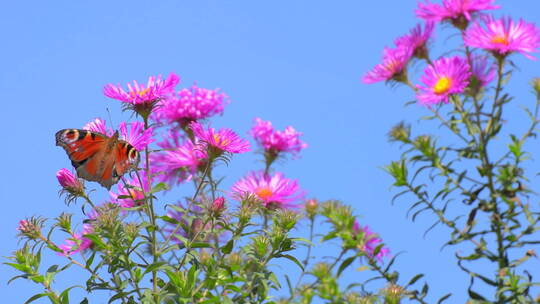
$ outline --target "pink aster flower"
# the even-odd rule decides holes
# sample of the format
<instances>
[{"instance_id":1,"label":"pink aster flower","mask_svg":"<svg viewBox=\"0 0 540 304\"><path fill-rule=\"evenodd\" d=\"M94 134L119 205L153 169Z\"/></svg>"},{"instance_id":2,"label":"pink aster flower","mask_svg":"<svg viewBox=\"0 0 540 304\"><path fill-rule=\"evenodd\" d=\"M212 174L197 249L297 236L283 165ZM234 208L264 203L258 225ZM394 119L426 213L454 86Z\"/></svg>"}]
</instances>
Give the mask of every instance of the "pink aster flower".
<instances>
[{"instance_id":1,"label":"pink aster flower","mask_svg":"<svg viewBox=\"0 0 540 304\"><path fill-rule=\"evenodd\" d=\"M83 130L88 130L94 132L100 133L106 135L110 137L114 134L114 132L111 128L107 128L106 123L106 121L100 118L97 118L83 126Z\"/></svg>"},{"instance_id":2,"label":"pink aster flower","mask_svg":"<svg viewBox=\"0 0 540 304\"><path fill-rule=\"evenodd\" d=\"M449 58L442 58L434 62L426 68L424 74L421 79L424 85L416 85L419 90L417 94L417 99L424 105L430 105L442 102L448 103L449 97L450 95L463 92L469 83L469 79L471 75L469 65L465 59L456 56Z\"/></svg>"},{"instance_id":3,"label":"pink aster flower","mask_svg":"<svg viewBox=\"0 0 540 304\"><path fill-rule=\"evenodd\" d=\"M362 78L363 82L369 84L384 81L396 80L397 81L403 80L406 75L405 70L407 65L413 54L413 50L409 47L399 47L394 49L390 48L385 48L383 52L383 59L382 63L377 65Z\"/></svg>"},{"instance_id":4,"label":"pink aster flower","mask_svg":"<svg viewBox=\"0 0 540 304\"><path fill-rule=\"evenodd\" d=\"M494 4L495 0L443 0L442 5L432 3L428 0L424 3L419 3L416 12L417 17L421 18L427 21L432 21L436 22L449 20L454 21L464 18L468 21L472 20L473 15L483 10L490 10L499 8L500 7Z\"/></svg>"},{"instance_id":5,"label":"pink aster flower","mask_svg":"<svg viewBox=\"0 0 540 304\"><path fill-rule=\"evenodd\" d=\"M56 176L60 185L62 186L63 190L73 195L79 195L84 193L84 187L80 180L72 173L67 168L63 168L56 172Z\"/></svg>"},{"instance_id":6,"label":"pink aster flower","mask_svg":"<svg viewBox=\"0 0 540 304\"><path fill-rule=\"evenodd\" d=\"M162 100L156 109L155 114L155 119L169 123L177 122L183 127L187 126L190 122L202 119L205 119L217 114L222 114L224 110L224 106L227 104L228 100L227 96L219 91L219 89L213 90L198 87L194 85L189 89L183 89L173 96Z\"/></svg>"},{"instance_id":7,"label":"pink aster flower","mask_svg":"<svg viewBox=\"0 0 540 304\"><path fill-rule=\"evenodd\" d=\"M535 58L528 53L535 52L540 45L540 31L533 23L527 23L522 20L515 22L510 18L495 19L491 16L486 16L482 18L484 27L478 22L473 24L464 34L464 41L467 46L475 47L485 49L502 56L506 56L513 52L520 52L528 58L533 59Z\"/></svg>"},{"instance_id":8,"label":"pink aster flower","mask_svg":"<svg viewBox=\"0 0 540 304\"><path fill-rule=\"evenodd\" d=\"M384 257L390 255L390 250L386 247L383 246L375 256L374 253L375 249L383 242L381 238L379 238L377 234L373 233L368 226L360 227L360 226L356 219L354 220L353 230L356 235L362 235L362 241L358 248L366 254L369 258L375 258L381 262Z\"/></svg>"},{"instance_id":9,"label":"pink aster flower","mask_svg":"<svg viewBox=\"0 0 540 304\"><path fill-rule=\"evenodd\" d=\"M298 132L291 126L286 127L284 131L274 131L271 121L264 121L260 118L256 118L255 123L250 132L250 133L258 144L262 146L265 150L275 152L273 153L286 152L290 152L294 154L307 147L307 144L299 140L302 133Z\"/></svg>"},{"instance_id":10,"label":"pink aster flower","mask_svg":"<svg viewBox=\"0 0 540 304\"><path fill-rule=\"evenodd\" d=\"M117 204L124 208L132 208L137 206L141 206L145 201L145 193L148 193L150 189L149 186L148 180L144 172L140 177L140 181L139 176L135 176L125 184L122 182L118 184L117 192L109 192L112 202Z\"/></svg>"},{"instance_id":11,"label":"pink aster flower","mask_svg":"<svg viewBox=\"0 0 540 304\"><path fill-rule=\"evenodd\" d=\"M134 105L153 102L162 98L173 92L174 88L179 82L179 77L172 72L167 79L162 80L160 74L158 77L150 76L146 85L137 83L139 82L133 80L133 84L127 84L128 89L127 93L120 85L107 84L104 88L103 91L106 96L127 103Z\"/></svg>"},{"instance_id":12,"label":"pink aster flower","mask_svg":"<svg viewBox=\"0 0 540 304\"><path fill-rule=\"evenodd\" d=\"M196 122L192 122L189 126L195 135L210 152L212 152L213 157L218 156L223 152L236 153L242 153L250 150L250 146L248 141L239 137L235 132L227 128L223 128L217 131L213 128L204 129L200 123Z\"/></svg>"},{"instance_id":13,"label":"pink aster flower","mask_svg":"<svg viewBox=\"0 0 540 304\"><path fill-rule=\"evenodd\" d=\"M157 175L157 178L171 184L176 184L191 179L192 175L197 172L198 168L202 167L208 158L206 150L201 150L199 146L193 143L189 140L186 140L185 143L179 146L168 148L173 150L169 150L151 154L152 171Z\"/></svg>"},{"instance_id":14,"label":"pink aster flower","mask_svg":"<svg viewBox=\"0 0 540 304\"><path fill-rule=\"evenodd\" d=\"M435 26L433 22L427 22L422 30L421 24L419 24L411 30L409 34L400 37L396 39L395 43L398 48L404 49L408 49L412 50L413 55L418 58L427 58L427 45L428 41L431 37Z\"/></svg>"},{"instance_id":15,"label":"pink aster flower","mask_svg":"<svg viewBox=\"0 0 540 304\"><path fill-rule=\"evenodd\" d=\"M235 183L232 188L232 196L239 200L246 197L246 196L251 195L257 198L268 208L294 208L299 206L293 202L300 200L304 197L304 193L300 188L296 180L291 180L286 178L280 173L276 173L272 176L266 175L262 172L253 172Z\"/></svg>"},{"instance_id":16,"label":"pink aster flower","mask_svg":"<svg viewBox=\"0 0 540 304\"><path fill-rule=\"evenodd\" d=\"M472 75L479 86L484 87L488 85L494 78L496 73L496 65L492 62L489 61L487 57L483 56L476 56L471 59L471 71Z\"/></svg>"},{"instance_id":17,"label":"pink aster flower","mask_svg":"<svg viewBox=\"0 0 540 304\"><path fill-rule=\"evenodd\" d=\"M121 122L119 127L120 131L120 139L124 140L131 144L136 150L141 151L149 144L154 141L153 137L153 128L151 127L145 130L143 122L134 122L126 124L125 122ZM129 132L127 126L129 125L130 127Z\"/></svg>"},{"instance_id":18,"label":"pink aster flower","mask_svg":"<svg viewBox=\"0 0 540 304\"><path fill-rule=\"evenodd\" d=\"M63 255L67 256L79 252L89 249L92 245L92 241L84 236L93 232L93 226L86 224L84 224L82 233L78 234L78 233L73 234L72 237L67 240L65 244L58 246L63 251Z\"/></svg>"}]
</instances>

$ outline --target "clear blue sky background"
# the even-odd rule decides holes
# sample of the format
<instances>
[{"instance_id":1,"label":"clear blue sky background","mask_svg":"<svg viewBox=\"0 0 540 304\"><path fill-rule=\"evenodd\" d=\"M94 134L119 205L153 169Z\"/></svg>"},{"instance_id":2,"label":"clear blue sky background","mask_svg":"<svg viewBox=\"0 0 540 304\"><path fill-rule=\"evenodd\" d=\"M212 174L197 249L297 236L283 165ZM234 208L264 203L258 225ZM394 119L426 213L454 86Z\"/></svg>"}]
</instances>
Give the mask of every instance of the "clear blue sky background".
<instances>
[{"instance_id":1,"label":"clear blue sky background","mask_svg":"<svg viewBox=\"0 0 540 304\"><path fill-rule=\"evenodd\" d=\"M16 228L18 220L33 215L55 218L61 211L80 212L78 206L67 207L59 197L55 171L70 164L63 150L55 146L54 135L58 129L79 127L95 117L108 117L106 107L110 109L116 125L126 115L120 113L119 103L105 98L101 91L104 84L111 82L124 84L134 79L145 82L149 75L166 74L173 71L182 76L182 88L196 81L202 87L222 89L232 98L224 116L215 120L214 125L231 127L246 136L255 116L270 120L279 128L292 125L305 134L304 139L309 145L300 159L283 163L279 167L290 177L297 178L310 196L322 199L337 198L352 205L365 223L381 235L393 252L406 251L395 264L406 279L419 272L425 273L431 285L432 300L448 292L456 293L450 303L464 303L466 276L455 267L452 248L439 250L447 235L447 230L438 229L423 239L422 234L431 222L430 216L413 223L405 218L407 201L393 206L389 203L396 189L390 190L391 179L380 168L391 160L399 158L399 148L386 142L386 134L390 127L401 120L414 122L428 111L419 106L403 108L403 103L412 99L411 93L402 87L390 88L380 84L370 86L360 83L360 77L380 60L382 48L416 24L413 11L417 1L384 0L380 1L170 1L9 1L4 3L0 15L2 46L0 50L0 98L4 138L0 154L3 165L0 177L0 201L4 209L0 214L0 256L6 256L17 247ZM20 303L41 289L36 285L20 279L7 286L6 281L17 273L2 264L0 270L1 303ZM517 64L522 64L522 72L511 81L518 93L516 103L525 105L533 103L527 81L533 76L540 76L540 63L515 56ZM540 24L540 3L536 0L508 1L497 1L505 7L503 13ZM229 185L251 168L260 166L254 154L234 158L225 185ZM64 275L59 280L74 282L82 278L76 271L72 277ZM354 272L348 275L347 281L364 275ZM338 255L327 247L321 255ZM441 40L439 46L451 41ZM295 267L285 263L282 267Z\"/></svg>"}]
</instances>

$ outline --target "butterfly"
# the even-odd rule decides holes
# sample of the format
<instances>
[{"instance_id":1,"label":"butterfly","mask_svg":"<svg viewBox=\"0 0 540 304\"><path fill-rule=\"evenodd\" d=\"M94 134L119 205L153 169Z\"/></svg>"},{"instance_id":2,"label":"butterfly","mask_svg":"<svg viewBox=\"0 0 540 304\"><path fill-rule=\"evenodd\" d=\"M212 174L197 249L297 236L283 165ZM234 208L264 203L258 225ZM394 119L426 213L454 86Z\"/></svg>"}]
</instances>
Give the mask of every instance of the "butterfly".
<instances>
[{"instance_id":1,"label":"butterfly","mask_svg":"<svg viewBox=\"0 0 540 304\"><path fill-rule=\"evenodd\" d=\"M113 185L117 183L121 176L130 170L136 168L140 160L139 152L130 144L124 140L120 140L118 130L110 137L100 133L79 129L64 129L56 132L56 145L64 148L77 172L78 177L90 181L95 181L108 189Z\"/></svg>"}]
</instances>

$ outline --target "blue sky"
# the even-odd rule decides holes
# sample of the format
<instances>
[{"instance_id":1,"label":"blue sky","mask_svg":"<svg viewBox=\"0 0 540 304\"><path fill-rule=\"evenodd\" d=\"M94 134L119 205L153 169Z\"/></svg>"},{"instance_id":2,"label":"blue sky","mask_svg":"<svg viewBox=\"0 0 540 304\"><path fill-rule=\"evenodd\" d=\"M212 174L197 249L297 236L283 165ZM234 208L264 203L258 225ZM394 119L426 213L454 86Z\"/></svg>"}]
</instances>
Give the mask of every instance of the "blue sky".
<instances>
[{"instance_id":1,"label":"blue sky","mask_svg":"<svg viewBox=\"0 0 540 304\"><path fill-rule=\"evenodd\" d=\"M6 137L0 155L4 163L0 181L0 201L5 209L0 215L0 256L6 256L18 246L15 231L19 219L34 215L54 218L62 211L79 212L78 206L67 207L59 197L55 171L70 164L63 150L55 146L54 135L58 129L80 127L95 117L108 118L107 107L115 124L130 117L120 112L119 103L102 96L101 89L107 82L126 84L130 80L146 81L147 76L175 72L183 78L180 87L187 87L196 81L201 87L222 89L232 99L224 114L212 124L233 128L245 137L256 116L271 121L280 129L291 124L304 134L304 139L309 145L300 159L284 162L278 167L289 177L296 178L311 197L323 199L336 198L352 205L360 216L360 221L379 233L393 252L405 251L395 264L406 279L419 272L426 273L433 300L448 292L454 292L452 303L464 303L466 276L455 267L452 248L440 250L448 232L439 228L423 239L422 234L432 221L426 216L413 223L405 217L408 202L391 205L391 197L398 192L390 188L391 180L380 167L400 156L400 148L387 142L386 135L390 127L403 119L415 124L427 111L419 106L403 107L404 102L414 99L410 91L400 87L390 88L380 84L368 86L360 82L360 77L380 60L382 48L417 24L413 12L417 1L246 1L170 1L68 1L6 2L0 12L0 28L3 46L0 50L0 96L3 106L2 126ZM518 105L531 105L533 100L527 83L532 76L540 76L539 62L516 56L515 61L523 70L511 81ZM9 303L19 303L40 290L38 286L22 280L6 285L7 280L17 273L2 264L0 268L0 290ZM497 1L505 7L502 13L540 24L540 3L535 0L511 1ZM251 154L235 158L226 172L228 177L224 185L230 185L250 168L259 167L258 156ZM443 33L437 47L452 43ZM63 276L58 279L73 281L79 277L76 272L73 277ZM365 274L352 273L346 279L353 280ZM335 251L324 249L321 255L337 255Z\"/></svg>"}]
</instances>

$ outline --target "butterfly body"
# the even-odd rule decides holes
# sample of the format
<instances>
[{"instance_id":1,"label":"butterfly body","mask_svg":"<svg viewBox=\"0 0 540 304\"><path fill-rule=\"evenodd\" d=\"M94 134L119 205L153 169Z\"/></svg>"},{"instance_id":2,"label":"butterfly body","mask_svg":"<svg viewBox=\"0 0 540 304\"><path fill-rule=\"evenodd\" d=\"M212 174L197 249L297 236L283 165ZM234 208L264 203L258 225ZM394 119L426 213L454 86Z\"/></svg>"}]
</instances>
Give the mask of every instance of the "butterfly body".
<instances>
[{"instance_id":1,"label":"butterfly body","mask_svg":"<svg viewBox=\"0 0 540 304\"><path fill-rule=\"evenodd\" d=\"M79 129L64 129L56 132L56 145L60 146L64 148L77 172L78 177L91 181L96 181L108 189L113 185L117 183L121 176L131 169L135 169L140 159L139 153L132 145L125 141L119 139L119 135L117 130L111 137L100 133Z\"/></svg>"}]
</instances>

